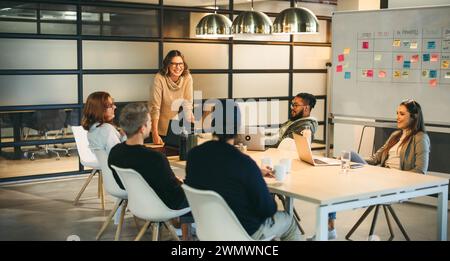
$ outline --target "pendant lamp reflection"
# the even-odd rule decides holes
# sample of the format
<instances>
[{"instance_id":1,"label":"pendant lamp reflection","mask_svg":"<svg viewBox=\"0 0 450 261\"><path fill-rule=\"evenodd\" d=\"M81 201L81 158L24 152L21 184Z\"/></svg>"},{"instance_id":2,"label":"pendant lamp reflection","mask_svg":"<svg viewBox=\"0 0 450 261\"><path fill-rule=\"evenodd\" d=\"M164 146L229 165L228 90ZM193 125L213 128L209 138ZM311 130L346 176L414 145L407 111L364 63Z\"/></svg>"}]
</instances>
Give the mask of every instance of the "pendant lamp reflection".
<instances>
[{"instance_id":1,"label":"pendant lamp reflection","mask_svg":"<svg viewBox=\"0 0 450 261\"><path fill-rule=\"evenodd\" d=\"M234 20L232 26L232 34L272 34L272 24L270 19L267 15L262 12L257 11L253 11L253 0L252 3L252 7L251 11L245 11L240 13Z\"/></svg>"},{"instance_id":2,"label":"pendant lamp reflection","mask_svg":"<svg viewBox=\"0 0 450 261\"><path fill-rule=\"evenodd\" d=\"M305 8L301 7L292 7L281 11L276 18L273 24L273 34L301 34L318 33L319 29L319 26L317 18L311 11Z\"/></svg>"}]
</instances>

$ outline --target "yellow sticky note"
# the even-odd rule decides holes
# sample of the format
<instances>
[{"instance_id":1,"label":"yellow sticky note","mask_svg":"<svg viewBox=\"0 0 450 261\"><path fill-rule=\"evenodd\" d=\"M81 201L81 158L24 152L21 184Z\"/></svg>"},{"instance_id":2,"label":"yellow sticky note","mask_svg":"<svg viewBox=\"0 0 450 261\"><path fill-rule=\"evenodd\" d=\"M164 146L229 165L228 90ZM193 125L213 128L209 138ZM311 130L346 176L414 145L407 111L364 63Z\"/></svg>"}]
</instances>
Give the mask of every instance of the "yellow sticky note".
<instances>
[{"instance_id":1,"label":"yellow sticky note","mask_svg":"<svg viewBox=\"0 0 450 261\"><path fill-rule=\"evenodd\" d=\"M449 67L449 61L447 60L443 60L442 63L441 67L443 68L441 69L448 69Z\"/></svg>"},{"instance_id":2,"label":"yellow sticky note","mask_svg":"<svg viewBox=\"0 0 450 261\"><path fill-rule=\"evenodd\" d=\"M409 74L409 71L403 71L402 75L404 79L405 78L408 78Z\"/></svg>"},{"instance_id":3,"label":"yellow sticky note","mask_svg":"<svg viewBox=\"0 0 450 261\"><path fill-rule=\"evenodd\" d=\"M395 39L393 43L393 46L396 47L400 47L401 43L401 40Z\"/></svg>"},{"instance_id":4,"label":"yellow sticky note","mask_svg":"<svg viewBox=\"0 0 450 261\"><path fill-rule=\"evenodd\" d=\"M428 70L423 70L422 73L422 77L427 78L428 78L429 75Z\"/></svg>"},{"instance_id":5,"label":"yellow sticky note","mask_svg":"<svg viewBox=\"0 0 450 261\"><path fill-rule=\"evenodd\" d=\"M381 61L382 57L382 55L380 54L375 54L374 60L377 61Z\"/></svg>"},{"instance_id":6,"label":"yellow sticky note","mask_svg":"<svg viewBox=\"0 0 450 261\"><path fill-rule=\"evenodd\" d=\"M417 42L411 41L410 44L410 49L417 49Z\"/></svg>"},{"instance_id":7,"label":"yellow sticky note","mask_svg":"<svg viewBox=\"0 0 450 261\"><path fill-rule=\"evenodd\" d=\"M349 54L350 52L350 48L344 48L343 54Z\"/></svg>"},{"instance_id":8,"label":"yellow sticky note","mask_svg":"<svg viewBox=\"0 0 450 261\"><path fill-rule=\"evenodd\" d=\"M394 72L394 78L398 78L401 77L401 72L397 70L395 71Z\"/></svg>"}]
</instances>

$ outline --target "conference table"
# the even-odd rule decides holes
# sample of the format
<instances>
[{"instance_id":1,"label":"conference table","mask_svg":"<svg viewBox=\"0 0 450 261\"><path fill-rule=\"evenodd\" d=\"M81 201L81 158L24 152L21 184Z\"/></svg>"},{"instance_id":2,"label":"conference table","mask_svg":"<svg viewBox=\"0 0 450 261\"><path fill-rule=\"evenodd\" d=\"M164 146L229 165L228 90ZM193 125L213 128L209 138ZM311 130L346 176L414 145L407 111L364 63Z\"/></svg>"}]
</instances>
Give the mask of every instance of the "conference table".
<instances>
[{"instance_id":1,"label":"conference table","mask_svg":"<svg viewBox=\"0 0 450 261\"><path fill-rule=\"evenodd\" d=\"M316 204L316 226L315 231L317 240L328 240L328 213L336 212L386 203L390 203L438 193L437 222L437 240L447 241L448 184L450 180L439 177L374 166L367 166L350 170L346 173L341 172L340 166L313 166L299 160L296 152L274 149L269 149L265 151L250 151L246 153L260 165L261 159L270 157L273 163L277 165L281 158L292 158L292 170L281 183L273 179L265 178L270 192L280 194L286 197L286 209L292 216L293 212L293 200L297 199ZM184 170L186 165L186 161L181 161L176 157L169 157L171 165Z\"/></svg>"}]
</instances>

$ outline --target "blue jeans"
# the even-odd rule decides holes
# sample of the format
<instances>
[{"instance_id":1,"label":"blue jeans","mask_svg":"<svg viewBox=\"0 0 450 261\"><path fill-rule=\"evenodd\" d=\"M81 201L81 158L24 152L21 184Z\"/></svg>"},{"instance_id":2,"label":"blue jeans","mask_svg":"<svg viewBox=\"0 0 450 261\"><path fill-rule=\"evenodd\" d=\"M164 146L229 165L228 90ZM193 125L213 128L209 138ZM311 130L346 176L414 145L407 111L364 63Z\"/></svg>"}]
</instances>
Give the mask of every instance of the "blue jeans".
<instances>
[{"instance_id":1,"label":"blue jeans","mask_svg":"<svg viewBox=\"0 0 450 261\"><path fill-rule=\"evenodd\" d=\"M335 220L336 218L336 212L333 212L328 214L328 219L331 220Z\"/></svg>"}]
</instances>

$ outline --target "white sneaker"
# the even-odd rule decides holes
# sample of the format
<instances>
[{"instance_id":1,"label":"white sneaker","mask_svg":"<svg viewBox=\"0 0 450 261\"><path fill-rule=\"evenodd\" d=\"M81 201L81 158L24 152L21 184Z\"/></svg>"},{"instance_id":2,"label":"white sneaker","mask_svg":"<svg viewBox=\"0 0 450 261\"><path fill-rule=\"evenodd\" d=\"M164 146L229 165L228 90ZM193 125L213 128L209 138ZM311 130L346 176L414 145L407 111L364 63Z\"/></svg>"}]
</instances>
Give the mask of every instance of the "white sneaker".
<instances>
[{"instance_id":1,"label":"white sneaker","mask_svg":"<svg viewBox=\"0 0 450 261\"><path fill-rule=\"evenodd\" d=\"M332 229L334 230L329 230L328 233L328 240L333 240L337 238L337 233L336 229ZM316 235L313 236L308 238L307 237L307 241L316 241Z\"/></svg>"}]
</instances>

